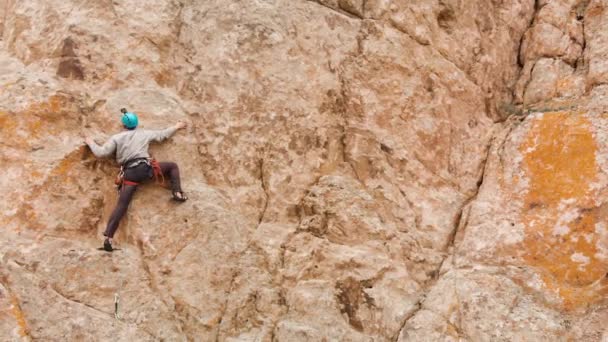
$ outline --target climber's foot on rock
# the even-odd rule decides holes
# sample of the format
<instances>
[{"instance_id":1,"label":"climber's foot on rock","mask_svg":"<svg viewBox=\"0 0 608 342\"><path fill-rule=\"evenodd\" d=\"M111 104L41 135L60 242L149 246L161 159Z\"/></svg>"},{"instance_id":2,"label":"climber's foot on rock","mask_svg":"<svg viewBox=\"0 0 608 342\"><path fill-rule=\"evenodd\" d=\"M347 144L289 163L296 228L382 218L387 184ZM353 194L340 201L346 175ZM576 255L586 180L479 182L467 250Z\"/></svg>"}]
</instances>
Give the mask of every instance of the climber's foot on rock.
<instances>
[{"instance_id":1,"label":"climber's foot on rock","mask_svg":"<svg viewBox=\"0 0 608 342\"><path fill-rule=\"evenodd\" d=\"M103 245L103 249L106 251L110 252L114 250L112 244L112 240L110 238L106 238L104 241Z\"/></svg>"},{"instance_id":2,"label":"climber's foot on rock","mask_svg":"<svg viewBox=\"0 0 608 342\"><path fill-rule=\"evenodd\" d=\"M172 199L175 201L180 202L185 202L188 198L184 193L183 191L176 191L171 195L173 195Z\"/></svg>"}]
</instances>

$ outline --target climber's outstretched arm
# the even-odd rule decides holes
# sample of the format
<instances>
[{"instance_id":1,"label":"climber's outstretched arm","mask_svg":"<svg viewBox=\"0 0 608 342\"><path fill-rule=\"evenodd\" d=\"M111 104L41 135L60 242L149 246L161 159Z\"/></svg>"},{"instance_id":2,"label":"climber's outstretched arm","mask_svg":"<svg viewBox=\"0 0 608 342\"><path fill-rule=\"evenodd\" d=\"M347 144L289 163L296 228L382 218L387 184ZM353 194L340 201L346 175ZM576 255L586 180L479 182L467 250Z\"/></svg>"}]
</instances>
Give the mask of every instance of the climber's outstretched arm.
<instances>
[{"instance_id":1,"label":"climber's outstretched arm","mask_svg":"<svg viewBox=\"0 0 608 342\"><path fill-rule=\"evenodd\" d=\"M178 122L178 123L173 126L170 127L162 130L150 130L145 132L150 136L148 137L151 141L155 141L160 142L165 140L172 136L177 130L182 129L186 127L186 123L181 121Z\"/></svg>"},{"instance_id":2,"label":"climber's outstretched arm","mask_svg":"<svg viewBox=\"0 0 608 342\"><path fill-rule=\"evenodd\" d=\"M91 138L85 138L85 142L89 147L95 156L100 158L105 157L111 156L115 152L116 148L116 141L112 138L105 143L104 145L100 146Z\"/></svg>"}]
</instances>

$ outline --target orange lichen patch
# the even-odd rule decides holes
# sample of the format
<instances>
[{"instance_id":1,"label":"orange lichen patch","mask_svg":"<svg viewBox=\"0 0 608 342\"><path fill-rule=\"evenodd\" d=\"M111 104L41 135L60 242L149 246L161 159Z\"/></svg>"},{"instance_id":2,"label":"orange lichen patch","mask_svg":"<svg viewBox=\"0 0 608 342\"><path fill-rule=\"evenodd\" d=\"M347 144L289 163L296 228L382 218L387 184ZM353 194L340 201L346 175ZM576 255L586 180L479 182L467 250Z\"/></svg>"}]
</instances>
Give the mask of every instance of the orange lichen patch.
<instances>
[{"instance_id":1,"label":"orange lichen patch","mask_svg":"<svg viewBox=\"0 0 608 342\"><path fill-rule=\"evenodd\" d=\"M24 203L18 210L16 214L12 219L18 219L21 223L27 223L27 226L20 226L16 231L20 231L26 227L32 229L40 230L44 228L43 225L38 222L38 216L36 211L34 207L29 203ZM30 201L29 197L26 201Z\"/></svg>"},{"instance_id":2,"label":"orange lichen patch","mask_svg":"<svg viewBox=\"0 0 608 342\"><path fill-rule=\"evenodd\" d=\"M73 155L70 155L69 157L62 159L56 167L55 166L51 172L52 177L53 176L67 176L70 171L75 167L80 160L75 159Z\"/></svg>"},{"instance_id":3,"label":"orange lichen patch","mask_svg":"<svg viewBox=\"0 0 608 342\"><path fill-rule=\"evenodd\" d=\"M36 170L31 170L29 174L30 175L30 179L39 179L43 177L43 174L40 172Z\"/></svg>"},{"instance_id":4,"label":"orange lichen patch","mask_svg":"<svg viewBox=\"0 0 608 342\"><path fill-rule=\"evenodd\" d=\"M589 18L602 15L604 11L604 7L600 4L599 3L594 6L588 9L586 14L584 15Z\"/></svg>"},{"instance_id":5,"label":"orange lichen patch","mask_svg":"<svg viewBox=\"0 0 608 342\"><path fill-rule=\"evenodd\" d=\"M31 111L44 112L60 112L64 106L67 99L63 96L57 95L52 95L47 102L32 105L30 108Z\"/></svg>"},{"instance_id":6,"label":"orange lichen patch","mask_svg":"<svg viewBox=\"0 0 608 342\"><path fill-rule=\"evenodd\" d=\"M528 135L528 140L520 147L524 155L529 178L532 180L526 201L532 203L539 202L545 205L559 205L562 199L575 198L585 201L585 207L593 204L593 195L588 185L596 179L597 169L595 159L596 145L589 128L589 122L581 115L570 115L563 113L546 113L536 124Z\"/></svg>"},{"instance_id":7,"label":"orange lichen patch","mask_svg":"<svg viewBox=\"0 0 608 342\"><path fill-rule=\"evenodd\" d=\"M155 74L154 78L155 78L156 83L162 87L166 87L169 86L174 83L175 79L175 77L171 71L167 69L164 69L159 72Z\"/></svg>"},{"instance_id":8,"label":"orange lichen patch","mask_svg":"<svg viewBox=\"0 0 608 342\"><path fill-rule=\"evenodd\" d=\"M558 93L563 93L567 92L574 87L574 83L572 79L573 78L566 78L558 80L556 86Z\"/></svg>"},{"instance_id":9,"label":"orange lichen patch","mask_svg":"<svg viewBox=\"0 0 608 342\"><path fill-rule=\"evenodd\" d=\"M48 171L46 166L41 167L37 164L33 164L29 162L20 164L23 173L27 178L27 183L32 187L24 194L18 194L25 197L21 202L15 214L7 218L8 222L3 222L2 226L6 226L9 222L17 230L44 230L48 225L49 215L44 215L40 205L46 206L57 201L54 196L80 190L74 188L74 184L78 179L79 172L83 167L81 163L91 153L82 146L63 158ZM9 125L2 125L0 129L8 147L23 150L30 151L37 146L42 146L49 143L53 136L60 136L64 126L78 124L73 122L77 120L80 113L78 105L72 97L57 95L42 103L33 104L23 111L12 113L0 113L0 122L13 123Z\"/></svg>"},{"instance_id":10,"label":"orange lichen patch","mask_svg":"<svg viewBox=\"0 0 608 342\"><path fill-rule=\"evenodd\" d=\"M15 119L11 117L9 113L5 112L0 112L0 133L1 131L3 137L5 137L9 136L9 132L14 132L17 126L17 123Z\"/></svg>"},{"instance_id":11,"label":"orange lichen patch","mask_svg":"<svg viewBox=\"0 0 608 342\"><path fill-rule=\"evenodd\" d=\"M29 115L29 119L27 122L28 131L37 136L39 135L43 125L46 133L51 134L59 133L59 130L52 124L56 123L62 119L66 113L66 112L70 110L69 99L63 96L57 95L53 95L45 102L33 104L22 113L20 116Z\"/></svg>"},{"instance_id":12,"label":"orange lichen patch","mask_svg":"<svg viewBox=\"0 0 608 342\"><path fill-rule=\"evenodd\" d=\"M16 297L12 297L11 300L12 308L11 310L14 317L19 328L19 333L21 337L25 337L28 336L28 332L29 330L26 323L25 316Z\"/></svg>"},{"instance_id":13,"label":"orange lichen patch","mask_svg":"<svg viewBox=\"0 0 608 342\"><path fill-rule=\"evenodd\" d=\"M549 291L556 293L562 298L565 310L573 309L603 298L608 289L604 278L608 270L608 265L597 257L598 236L595 232L596 223L604 221L603 213L597 207L595 199L598 195L591 185L597 180L598 168L595 157L597 147L590 128L590 124L584 115L564 112L555 112L546 114L536 120L520 150L524 157L524 167L529 180L529 188L524 198L524 208L522 214L522 221L525 225L525 238L523 243L524 259L527 263L540 271L541 278Z\"/></svg>"},{"instance_id":14,"label":"orange lichen patch","mask_svg":"<svg viewBox=\"0 0 608 342\"><path fill-rule=\"evenodd\" d=\"M65 156L56 166L53 166L44 182L33 187L27 194L21 205L12 219L24 223L20 225L22 228L18 228L18 232L23 228L33 230L43 230L47 228L49 224L44 224L44 215L40 215L40 210L39 203L44 203L48 206L49 201L53 201L53 194L64 193L67 191L79 191L74 188L73 183L77 181L79 171L82 171L81 161L89 155L86 147L82 146ZM36 175L36 172L31 173Z\"/></svg>"},{"instance_id":15,"label":"orange lichen patch","mask_svg":"<svg viewBox=\"0 0 608 342\"><path fill-rule=\"evenodd\" d=\"M56 136L61 133L62 129L60 124L62 120L69 120L68 116L74 116L75 112L75 108L68 97L59 95L53 95L46 102L32 104L23 111L9 113L5 112L0 112L0 132L5 139L6 144L14 148L28 149L32 147L35 139L48 136Z\"/></svg>"}]
</instances>

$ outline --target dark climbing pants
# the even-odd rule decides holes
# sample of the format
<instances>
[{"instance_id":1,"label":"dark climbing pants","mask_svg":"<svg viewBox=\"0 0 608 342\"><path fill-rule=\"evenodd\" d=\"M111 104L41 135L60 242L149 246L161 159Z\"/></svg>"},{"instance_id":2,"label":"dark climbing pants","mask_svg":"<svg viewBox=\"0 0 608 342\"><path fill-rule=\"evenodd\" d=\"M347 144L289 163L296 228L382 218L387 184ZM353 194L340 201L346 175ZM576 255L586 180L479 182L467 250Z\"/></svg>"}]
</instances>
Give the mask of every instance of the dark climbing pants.
<instances>
[{"instance_id":1,"label":"dark climbing pants","mask_svg":"<svg viewBox=\"0 0 608 342\"><path fill-rule=\"evenodd\" d=\"M119 192L119 196L117 204L109 219L104 236L111 237L112 239L117 229L120 221L126 212L130 202L137 188L137 185L128 185L124 184ZM149 165L142 163L135 167L125 170L124 179L136 183L142 183L152 178L153 176L153 170ZM171 188L173 192L177 192L181 191L179 169L176 163L170 162L160 162L159 164L165 180L169 179L171 183Z\"/></svg>"}]
</instances>

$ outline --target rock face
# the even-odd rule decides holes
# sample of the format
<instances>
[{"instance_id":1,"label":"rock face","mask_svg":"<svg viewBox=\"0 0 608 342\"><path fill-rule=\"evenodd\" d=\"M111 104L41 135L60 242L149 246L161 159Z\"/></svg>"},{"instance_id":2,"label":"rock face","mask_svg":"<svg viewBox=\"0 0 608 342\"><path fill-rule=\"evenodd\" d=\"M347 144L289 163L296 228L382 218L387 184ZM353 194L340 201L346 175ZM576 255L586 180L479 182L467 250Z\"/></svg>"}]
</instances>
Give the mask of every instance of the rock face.
<instances>
[{"instance_id":1,"label":"rock face","mask_svg":"<svg viewBox=\"0 0 608 342\"><path fill-rule=\"evenodd\" d=\"M0 1L0 157L3 167L0 188L6 199L0 203L3 236L0 240L0 340L249 341L381 341L608 340L608 200L608 116L608 1L535 1L258 0L224 1L160 0L149 1ZM119 130L120 107L136 110L144 128L162 128L183 119L190 128L151 150L157 159L178 162L189 201L181 205L170 202L168 191L152 184L141 185L115 239L122 250L110 254L96 250L117 196L112 181L118 167L113 160L97 160L83 144L84 135L94 135L100 143Z\"/></svg>"}]
</instances>

